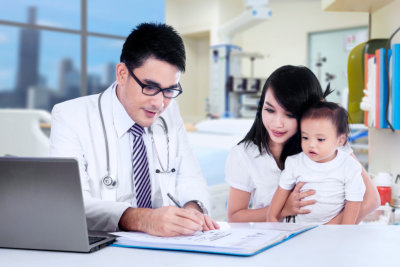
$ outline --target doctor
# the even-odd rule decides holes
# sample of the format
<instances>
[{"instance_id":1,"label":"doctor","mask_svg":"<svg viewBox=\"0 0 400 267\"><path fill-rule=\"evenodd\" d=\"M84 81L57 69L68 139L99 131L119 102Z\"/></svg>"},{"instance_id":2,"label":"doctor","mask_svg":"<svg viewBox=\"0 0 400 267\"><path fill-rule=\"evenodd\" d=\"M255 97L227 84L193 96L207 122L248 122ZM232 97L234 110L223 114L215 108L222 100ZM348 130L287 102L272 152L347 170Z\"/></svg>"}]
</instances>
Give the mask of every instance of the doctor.
<instances>
[{"instance_id":1,"label":"doctor","mask_svg":"<svg viewBox=\"0 0 400 267\"><path fill-rule=\"evenodd\" d=\"M209 207L209 195L206 182L202 176L200 168L188 144L186 133L177 104L173 99L183 93L179 83L180 75L185 69L185 51L182 39L173 28L164 24L143 23L137 26L126 39L116 70L117 81L101 94L82 97L55 105L52 112L52 124L50 142L50 156L73 157L78 159L88 227L92 230L113 231L118 230L140 231L159 236L188 235L200 230L210 230L220 228L206 213ZM177 207L168 195L172 196L181 208Z\"/></svg>"}]
</instances>

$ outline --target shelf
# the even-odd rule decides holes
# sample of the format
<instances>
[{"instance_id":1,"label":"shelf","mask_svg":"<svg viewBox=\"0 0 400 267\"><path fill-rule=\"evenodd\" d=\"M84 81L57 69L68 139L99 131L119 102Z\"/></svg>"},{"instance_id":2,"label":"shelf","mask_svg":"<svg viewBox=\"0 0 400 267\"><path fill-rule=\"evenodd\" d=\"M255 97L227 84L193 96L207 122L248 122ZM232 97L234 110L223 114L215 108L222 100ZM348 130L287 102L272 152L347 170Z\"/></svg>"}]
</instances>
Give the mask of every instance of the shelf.
<instances>
[{"instance_id":1,"label":"shelf","mask_svg":"<svg viewBox=\"0 0 400 267\"><path fill-rule=\"evenodd\" d=\"M368 130L368 127L363 124L349 124L350 131L351 130Z\"/></svg>"},{"instance_id":2,"label":"shelf","mask_svg":"<svg viewBox=\"0 0 400 267\"><path fill-rule=\"evenodd\" d=\"M367 12L371 13L381 8L389 3L393 1L394 0L350 0L352 1L346 0L322 0L321 4L324 11L332 11L355 12Z\"/></svg>"},{"instance_id":3,"label":"shelf","mask_svg":"<svg viewBox=\"0 0 400 267\"><path fill-rule=\"evenodd\" d=\"M253 108L252 108L248 106L242 106L240 109L240 116L244 118L254 118L256 115L257 111L257 107Z\"/></svg>"}]
</instances>

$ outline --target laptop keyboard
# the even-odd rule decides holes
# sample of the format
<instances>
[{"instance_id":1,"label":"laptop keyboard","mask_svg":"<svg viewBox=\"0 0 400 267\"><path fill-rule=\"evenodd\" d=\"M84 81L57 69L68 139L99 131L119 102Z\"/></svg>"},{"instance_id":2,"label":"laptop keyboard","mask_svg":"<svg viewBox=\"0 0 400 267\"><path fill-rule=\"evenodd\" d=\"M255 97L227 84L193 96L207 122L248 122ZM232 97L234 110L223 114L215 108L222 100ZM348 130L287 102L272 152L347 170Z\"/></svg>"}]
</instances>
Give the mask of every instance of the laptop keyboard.
<instances>
[{"instance_id":1,"label":"laptop keyboard","mask_svg":"<svg viewBox=\"0 0 400 267\"><path fill-rule=\"evenodd\" d=\"M106 239L105 237L99 237L93 236L89 236L89 245L91 245L95 243Z\"/></svg>"}]
</instances>

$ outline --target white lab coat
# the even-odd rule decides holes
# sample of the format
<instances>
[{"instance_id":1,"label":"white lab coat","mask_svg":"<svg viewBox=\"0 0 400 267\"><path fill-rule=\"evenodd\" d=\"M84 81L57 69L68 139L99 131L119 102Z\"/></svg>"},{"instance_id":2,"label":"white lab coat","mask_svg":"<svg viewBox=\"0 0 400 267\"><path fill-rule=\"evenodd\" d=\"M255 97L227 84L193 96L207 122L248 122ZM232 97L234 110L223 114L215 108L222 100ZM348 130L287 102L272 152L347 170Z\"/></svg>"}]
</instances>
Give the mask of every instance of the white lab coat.
<instances>
[{"instance_id":1,"label":"white lab coat","mask_svg":"<svg viewBox=\"0 0 400 267\"><path fill-rule=\"evenodd\" d=\"M103 184L102 180L107 173L107 162L105 142L98 106L99 95L94 95L82 97L55 105L52 112L52 122L50 142L50 155L57 157L75 157L79 162L82 187L88 226L89 230L116 231L121 214L129 207L136 207L135 189L132 184L131 144L123 143L117 130L119 121L116 115L116 106L122 116L128 116L115 95L115 83L104 92L101 100L102 112L107 133L111 174L118 179L116 187L109 189ZM209 194L207 185L202 175L200 167L189 146L183 122L176 102L172 100L169 105L161 115L165 120L168 128L169 144L169 170L176 168L175 173L163 174L158 174L154 171L161 168L156 155L153 150L153 144L147 127L143 136L147 151L152 189L152 200L153 208L174 205L167 196L168 192L175 196L183 204L191 200L201 200L209 210ZM161 127L153 127L155 144L162 165L166 168L167 162L167 152L166 137ZM154 123L161 123L159 119Z\"/></svg>"}]
</instances>

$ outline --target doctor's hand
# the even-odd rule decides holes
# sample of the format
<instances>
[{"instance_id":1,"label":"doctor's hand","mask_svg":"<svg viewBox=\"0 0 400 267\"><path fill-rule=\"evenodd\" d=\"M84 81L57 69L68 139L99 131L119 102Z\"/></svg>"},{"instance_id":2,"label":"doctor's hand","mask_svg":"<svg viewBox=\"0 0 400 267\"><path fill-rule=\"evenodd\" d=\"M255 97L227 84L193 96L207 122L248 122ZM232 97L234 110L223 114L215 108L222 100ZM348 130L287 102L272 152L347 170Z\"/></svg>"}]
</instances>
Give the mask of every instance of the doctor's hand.
<instances>
[{"instance_id":1,"label":"doctor's hand","mask_svg":"<svg viewBox=\"0 0 400 267\"><path fill-rule=\"evenodd\" d=\"M170 206L155 209L133 208L128 208L121 217L119 223L119 227L124 230L145 232L152 235L159 236L167 236L190 235L203 229L204 220L191 209L178 208Z\"/></svg>"},{"instance_id":2,"label":"doctor's hand","mask_svg":"<svg viewBox=\"0 0 400 267\"><path fill-rule=\"evenodd\" d=\"M303 200L304 198L315 194L315 190L309 190L301 192L300 191L302 187L303 187L305 183L303 182L299 182L295 187L291 193L286 201L284 206L281 212L280 218L282 219L287 216L290 216L300 214L306 214L312 212L308 209L301 209L304 207L310 205L315 204L316 200Z\"/></svg>"},{"instance_id":3,"label":"doctor's hand","mask_svg":"<svg viewBox=\"0 0 400 267\"><path fill-rule=\"evenodd\" d=\"M198 207L196 204L189 202L186 205L185 203L184 209L190 210L196 216L202 221L202 230L205 231L220 229L220 226L216 222L211 219L211 217L199 211Z\"/></svg>"}]
</instances>

